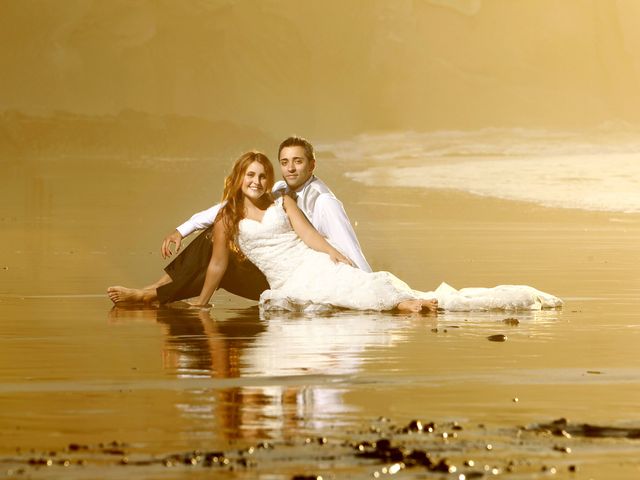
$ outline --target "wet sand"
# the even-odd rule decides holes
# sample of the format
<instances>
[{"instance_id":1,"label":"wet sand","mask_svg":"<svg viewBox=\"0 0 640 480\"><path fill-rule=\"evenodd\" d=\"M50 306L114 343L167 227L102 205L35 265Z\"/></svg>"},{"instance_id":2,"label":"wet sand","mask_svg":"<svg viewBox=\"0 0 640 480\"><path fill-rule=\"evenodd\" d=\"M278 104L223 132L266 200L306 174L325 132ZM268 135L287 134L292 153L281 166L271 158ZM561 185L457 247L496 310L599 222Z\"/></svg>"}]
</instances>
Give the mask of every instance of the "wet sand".
<instances>
[{"instance_id":1,"label":"wet sand","mask_svg":"<svg viewBox=\"0 0 640 480\"><path fill-rule=\"evenodd\" d=\"M291 478L297 475L321 475L325 478L368 478L400 467L405 478L439 478L447 474L411 463L410 450L429 452L436 464L442 459L470 478L496 469L507 478L638 478L640 440L608 431L590 438L579 425L640 428L640 357L637 352L640 336L640 216L552 209L449 192L371 188L343 179L338 161L320 164L318 174L330 184L346 206L370 263L376 269L390 270L416 288L428 290L445 281L456 287L522 283L556 294L567 302L562 311L448 314L417 316L344 312L325 317L261 316L252 303L222 293L214 298L216 307L209 316L174 308L146 309L113 308L103 291L110 284L143 285L161 273L159 247L162 236L192 212L218 199L227 160L140 161L109 157L98 163L66 158L9 163L2 178L0 276L0 472L20 478L191 478L210 477L213 472L233 478ZM437 424L433 432L401 432L413 420ZM205 467L207 452L222 452L229 462ZM570 422L555 432L551 422L566 417ZM506 335L505 342L488 341L490 335ZM397 446L408 449L401 456L388 452Z\"/></svg>"}]
</instances>

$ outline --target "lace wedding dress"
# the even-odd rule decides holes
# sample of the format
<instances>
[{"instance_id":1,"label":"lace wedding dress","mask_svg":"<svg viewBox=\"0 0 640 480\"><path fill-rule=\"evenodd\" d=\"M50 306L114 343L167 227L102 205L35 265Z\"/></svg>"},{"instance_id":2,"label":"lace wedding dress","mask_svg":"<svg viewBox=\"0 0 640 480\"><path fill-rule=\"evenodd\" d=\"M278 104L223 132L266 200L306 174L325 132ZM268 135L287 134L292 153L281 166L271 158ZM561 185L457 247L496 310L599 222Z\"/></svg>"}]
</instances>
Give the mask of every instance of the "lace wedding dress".
<instances>
[{"instance_id":1,"label":"lace wedding dress","mask_svg":"<svg viewBox=\"0 0 640 480\"><path fill-rule=\"evenodd\" d=\"M271 288L260 296L260 307L265 310L314 311L341 308L360 310L391 310L403 301L411 299L437 299L441 309L455 311L504 309L509 310L521 309L534 310L559 307L563 302L556 297L528 286L518 285L504 285L491 288L469 288L457 290L443 282L434 292L423 292L415 290L389 272L377 272L369 273L342 263L336 264L331 261L328 255L311 249L294 233L280 199L267 209L262 220L242 219L239 224L238 244L243 252L265 275Z\"/></svg>"}]
</instances>

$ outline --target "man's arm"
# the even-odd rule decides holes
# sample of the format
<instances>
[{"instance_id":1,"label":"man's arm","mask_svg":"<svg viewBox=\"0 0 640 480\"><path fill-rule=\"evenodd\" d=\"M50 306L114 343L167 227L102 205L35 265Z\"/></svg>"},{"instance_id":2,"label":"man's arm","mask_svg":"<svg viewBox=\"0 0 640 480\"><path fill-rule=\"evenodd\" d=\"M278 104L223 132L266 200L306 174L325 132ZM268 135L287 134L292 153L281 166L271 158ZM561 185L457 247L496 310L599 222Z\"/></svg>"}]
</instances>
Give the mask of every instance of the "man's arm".
<instances>
[{"instance_id":1,"label":"man's arm","mask_svg":"<svg viewBox=\"0 0 640 480\"><path fill-rule=\"evenodd\" d=\"M179 226L171 233L164 238L161 248L161 253L164 259L172 256L171 245L175 244L175 254L180 251L182 239L197 230L201 230L207 228L213 224L222 206L222 202L206 210L196 213L188 220Z\"/></svg>"},{"instance_id":2,"label":"man's arm","mask_svg":"<svg viewBox=\"0 0 640 480\"><path fill-rule=\"evenodd\" d=\"M207 228L213 224L219 211L222 207L222 203L219 203L208 209L195 214L188 220L175 229L181 234L183 238L197 230L201 230Z\"/></svg>"},{"instance_id":3,"label":"man's arm","mask_svg":"<svg viewBox=\"0 0 640 480\"><path fill-rule=\"evenodd\" d=\"M341 202L331 194L322 194L317 198L314 209L313 216L313 222L319 232L323 235L339 250L350 259L360 269L367 272L371 272L372 270L365 258L352 226Z\"/></svg>"}]
</instances>

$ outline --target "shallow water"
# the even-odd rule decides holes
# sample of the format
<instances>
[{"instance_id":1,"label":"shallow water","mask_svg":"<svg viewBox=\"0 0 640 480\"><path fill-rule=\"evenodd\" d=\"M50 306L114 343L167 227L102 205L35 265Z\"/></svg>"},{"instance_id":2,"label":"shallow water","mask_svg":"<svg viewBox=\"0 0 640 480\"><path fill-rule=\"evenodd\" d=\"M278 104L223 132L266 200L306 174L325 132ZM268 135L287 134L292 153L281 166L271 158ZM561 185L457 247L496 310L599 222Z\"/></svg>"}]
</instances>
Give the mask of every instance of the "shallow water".
<instances>
[{"instance_id":1,"label":"shallow water","mask_svg":"<svg viewBox=\"0 0 640 480\"><path fill-rule=\"evenodd\" d=\"M415 418L442 423L456 421L465 427L462 438L487 437L496 445L495 463L520 456L523 448L506 443L512 432L502 433L498 429L543 423L562 417L582 423L626 427L639 425L640 373L636 352L640 331L640 320L629 312L638 308L637 298L604 295L598 298L568 298L566 310L519 313L446 314L411 317L387 314L339 314L317 318L282 316L263 318L255 308L221 307L211 315L178 309L111 309L104 298L3 298L1 305L3 324L0 421L4 435L0 446L7 462L18 446L25 460L74 443L94 446L112 441L126 442L128 456L165 455L195 450L233 450L264 441L304 445L304 438L327 437L331 442L357 438L383 415L402 425ZM617 474L637 475L637 462L629 472L615 463L634 460L638 440L601 441L587 444L577 439L568 443L573 447L572 462L589 471L607 463L588 466L596 453L615 465ZM295 450L288 454L320 473L333 471L333 467ZM259 472L286 471L282 461L266 455L258 462ZM120 457L88 460L85 475L118 462ZM378 466L350 461L344 462L354 471L368 477ZM505 343L489 342L487 336L498 333L508 336ZM143 467L131 467L128 477L150 473ZM68 475L63 467L52 467L50 474ZM548 444L549 456L539 463L557 462ZM490 433L479 433L477 424L488 425ZM517 318L518 325L505 324L504 318Z\"/></svg>"},{"instance_id":2,"label":"shallow water","mask_svg":"<svg viewBox=\"0 0 640 480\"><path fill-rule=\"evenodd\" d=\"M151 282L159 272L157 245L166 231L193 207L185 200L153 215L147 209L163 208L146 202L142 190L158 192L173 172L147 171L145 185L129 164L111 171L104 182L84 186L73 180L86 177L86 167L40 164L35 171L14 171L16 188L29 202L2 202L1 214L7 246L0 254L0 432L0 468L18 477L21 469L34 478L88 478L120 476L128 478L176 478L211 475L209 468L165 467L159 461L172 454L197 450L233 452L269 440L276 448L252 453L256 465L217 468L216 473L239 478L287 478L301 473L365 479L393 463L356 457L350 441L375 441L384 436L431 451L435 458L452 458L462 472L465 457L495 468L510 478L536 478L557 468L557 476L570 476L569 465L577 465L584 478L637 478L640 471L637 455L640 440L621 438L560 438L518 429L566 417L573 423L638 428L640 396L640 274L640 219L633 215L557 210L448 192L371 188L346 181L330 170L324 175L341 197L354 221L365 251L374 268L391 270L416 288L431 289L444 280L456 287L525 283L561 296L567 304L560 311L460 313L418 316L344 312L318 317L260 314L253 304L221 293L210 315L177 308L114 309L102 293L107 284ZM414 419L443 425L436 435L406 435L391 430ZM400 474L411 479L443 475L416 468L405 468ZM462 426L456 438L442 439L454 421ZM29 459L54 459L52 467L29 465ZM54 463L66 457L86 463L64 467ZM119 465L123 457L147 462L125 468ZM506 342L488 341L494 334L505 334ZM570 455L553 449L559 445L572 447ZM71 443L87 446L87 450L69 451ZM328 445L320 446L315 438L326 437Z\"/></svg>"}]
</instances>

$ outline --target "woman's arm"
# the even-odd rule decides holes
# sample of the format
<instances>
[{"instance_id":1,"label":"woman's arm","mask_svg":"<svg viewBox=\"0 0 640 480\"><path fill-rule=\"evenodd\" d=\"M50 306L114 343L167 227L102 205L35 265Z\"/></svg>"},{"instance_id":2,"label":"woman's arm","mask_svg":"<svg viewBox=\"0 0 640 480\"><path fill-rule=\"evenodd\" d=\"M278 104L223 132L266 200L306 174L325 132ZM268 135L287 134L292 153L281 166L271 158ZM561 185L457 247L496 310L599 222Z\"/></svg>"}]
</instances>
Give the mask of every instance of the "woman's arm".
<instances>
[{"instance_id":1,"label":"woman's arm","mask_svg":"<svg viewBox=\"0 0 640 480\"><path fill-rule=\"evenodd\" d=\"M335 263L341 262L353 266L353 262L342 254L336 249L321 235L318 232L308 220L299 208L295 200L285 194L283 197L284 208L293 228L296 233L306 245L315 250L321 252L328 254Z\"/></svg>"},{"instance_id":2,"label":"woman's arm","mask_svg":"<svg viewBox=\"0 0 640 480\"><path fill-rule=\"evenodd\" d=\"M211 258L207 268L205 280L202 290L195 306L203 307L208 306L210 299L218 287L227 267L229 258L229 250L228 241L223 218L214 224L212 241L213 243L213 249Z\"/></svg>"}]
</instances>

